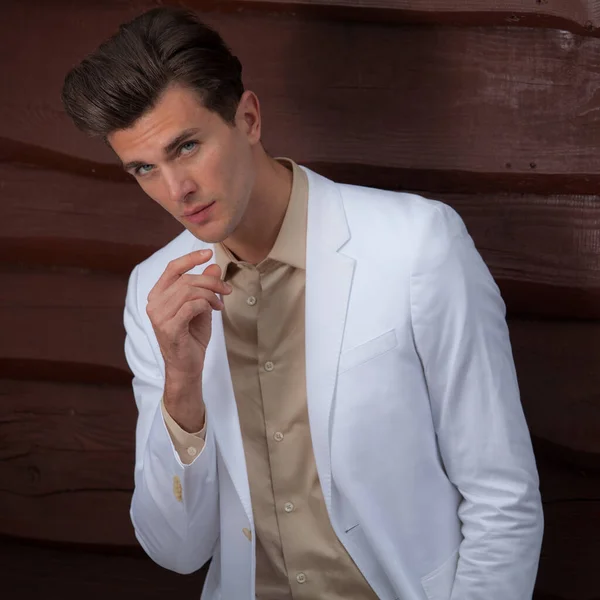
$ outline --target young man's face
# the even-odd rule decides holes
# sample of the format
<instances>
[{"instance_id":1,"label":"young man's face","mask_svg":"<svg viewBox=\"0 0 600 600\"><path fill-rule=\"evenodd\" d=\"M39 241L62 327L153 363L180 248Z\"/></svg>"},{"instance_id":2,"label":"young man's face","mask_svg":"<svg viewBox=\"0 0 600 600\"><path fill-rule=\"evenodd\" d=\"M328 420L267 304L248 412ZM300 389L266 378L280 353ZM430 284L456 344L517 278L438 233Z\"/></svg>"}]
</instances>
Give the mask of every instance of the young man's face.
<instances>
[{"instance_id":1,"label":"young man's face","mask_svg":"<svg viewBox=\"0 0 600 600\"><path fill-rule=\"evenodd\" d=\"M108 136L108 141L126 168L137 180L144 191L178 220L197 238L210 243L223 241L236 229L244 215L254 183L255 175L253 148L260 140L260 113L256 97L249 92L245 93L238 108L234 125L227 123L217 114L206 109L195 92L180 86L171 86L163 95L155 107L137 121L131 128L114 132Z\"/></svg>"}]
</instances>

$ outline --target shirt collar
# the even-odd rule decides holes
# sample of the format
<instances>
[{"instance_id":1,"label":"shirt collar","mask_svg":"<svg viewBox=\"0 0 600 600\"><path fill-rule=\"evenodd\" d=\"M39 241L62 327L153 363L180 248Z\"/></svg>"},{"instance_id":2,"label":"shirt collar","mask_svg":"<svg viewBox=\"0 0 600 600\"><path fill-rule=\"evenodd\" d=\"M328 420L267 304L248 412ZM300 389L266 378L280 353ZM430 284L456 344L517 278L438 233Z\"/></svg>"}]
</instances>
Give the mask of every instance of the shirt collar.
<instances>
[{"instance_id":1,"label":"shirt collar","mask_svg":"<svg viewBox=\"0 0 600 600\"><path fill-rule=\"evenodd\" d=\"M306 269L306 241L308 194L308 179L305 172L292 160L285 158L277 158L278 162L291 169L293 178L291 194L285 216L273 247L267 256L258 266L270 259L300 269ZM240 265L242 261L237 260L229 250L221 243L216 243L215 248L215 261L220 267L224 279L230 264Z\"/></svg>"}]
</instances>

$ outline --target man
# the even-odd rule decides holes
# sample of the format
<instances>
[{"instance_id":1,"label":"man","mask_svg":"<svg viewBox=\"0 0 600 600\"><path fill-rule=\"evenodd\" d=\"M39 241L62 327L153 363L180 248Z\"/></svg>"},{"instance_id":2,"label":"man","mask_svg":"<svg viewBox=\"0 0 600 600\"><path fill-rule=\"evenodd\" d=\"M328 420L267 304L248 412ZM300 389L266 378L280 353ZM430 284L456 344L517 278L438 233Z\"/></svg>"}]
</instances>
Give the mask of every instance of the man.
<instances>
[{"instance_id":1,"label":"man","mask_svg":"<svg viewBox=\"0 0 600 600\"><path fill-rule=\"evenodd\" d=\"M158 564L181 573L192 573L212 558L202 599L250 599L523 600L531 598L540 550L542 516L535 463L520 403L501 295L458 216L450 207L412 195L336 184L288 160L270 158L261 145L261 114L257 96L242 87L240 64L217 35L186 12L161 7L130 22L67 76L62 96L68 112L82 130L104 137L147 194L185 226L183 233L132 271L125 307L126 349L139 413L132 519L140 544Z\"/></svg>"}]
</instances>

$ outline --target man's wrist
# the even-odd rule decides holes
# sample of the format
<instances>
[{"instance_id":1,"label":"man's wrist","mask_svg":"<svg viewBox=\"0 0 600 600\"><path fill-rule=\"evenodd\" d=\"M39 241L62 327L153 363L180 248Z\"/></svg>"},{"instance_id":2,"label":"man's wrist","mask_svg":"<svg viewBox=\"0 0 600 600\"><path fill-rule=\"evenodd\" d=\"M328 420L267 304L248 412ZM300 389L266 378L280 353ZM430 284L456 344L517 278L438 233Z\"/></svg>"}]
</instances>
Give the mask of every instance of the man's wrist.
<instances>
[{"instance_id":1,"label":"man's wrist","mask_svg":"<svg viewBox=\"0 0 600 600\"><path fill-rule=\"evenodd\" d=\"M166 410L176 423L185 431L191 433L197 432L203 428L205 419L205 409L202 397L202 386L201 379L181 381L181 379L171 376L167 371L163 398L163 402Z\"/></svg>"}]
</instances>

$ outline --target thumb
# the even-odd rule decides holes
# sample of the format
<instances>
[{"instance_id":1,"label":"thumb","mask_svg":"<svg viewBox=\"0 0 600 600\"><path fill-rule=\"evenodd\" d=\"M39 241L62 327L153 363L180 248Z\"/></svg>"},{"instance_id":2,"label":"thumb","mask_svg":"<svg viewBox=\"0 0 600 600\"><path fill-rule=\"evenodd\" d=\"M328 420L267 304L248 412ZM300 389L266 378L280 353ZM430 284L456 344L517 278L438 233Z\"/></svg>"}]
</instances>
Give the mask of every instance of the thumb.
<instances>
[{"instance_id":1,"label":"thumb","mask_svg":"<svg viewBox=\"0 0 600 600\"><path fill-rule=\"evenodd\" d=\"M203 273L204 274L208 276L214 277L221 278L222 272L220 266L215 263L213 263L206 268Z\"/></svg>"}]
</instances>

